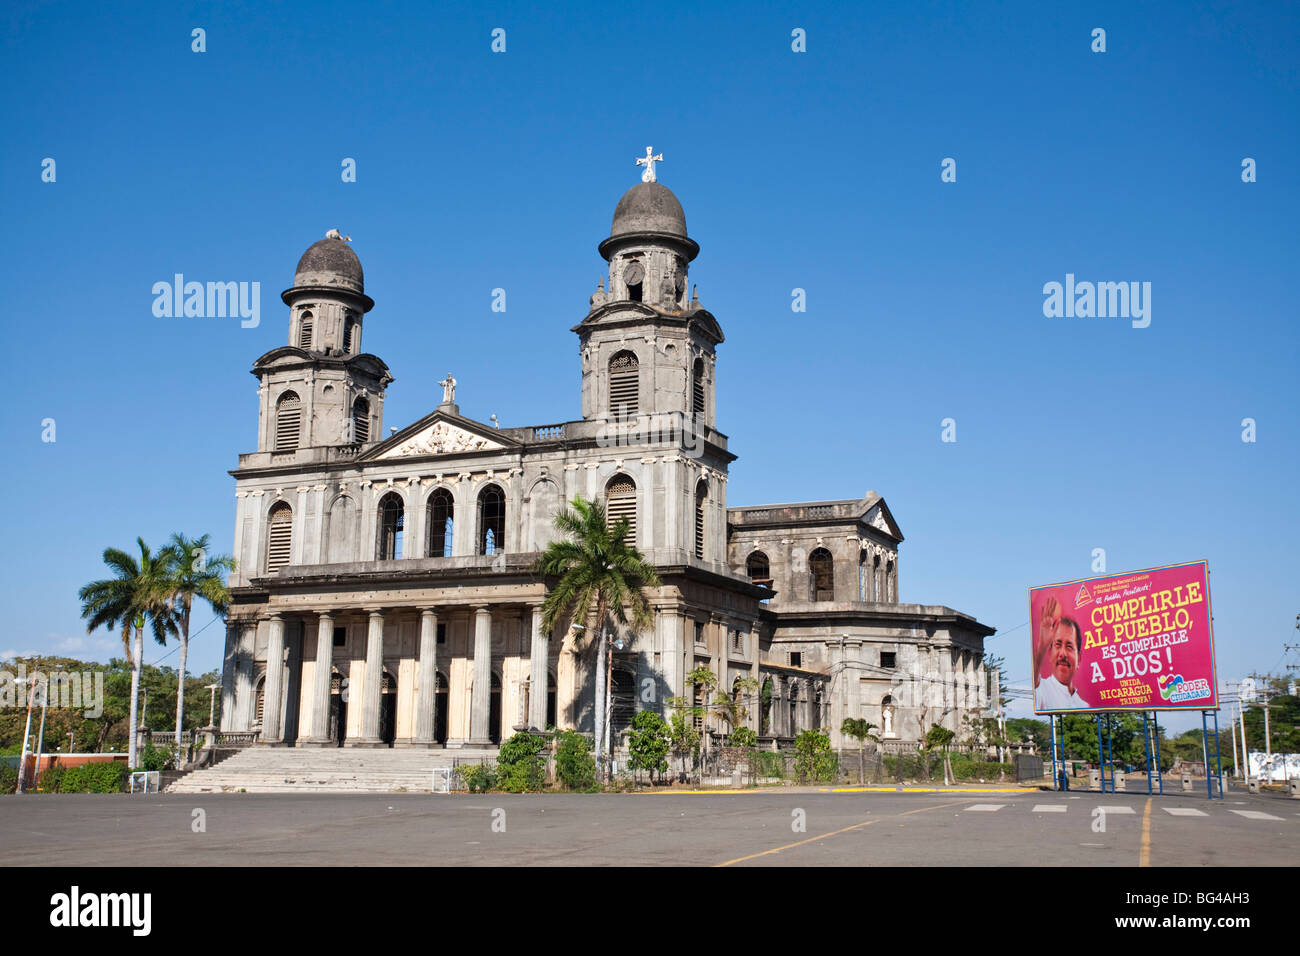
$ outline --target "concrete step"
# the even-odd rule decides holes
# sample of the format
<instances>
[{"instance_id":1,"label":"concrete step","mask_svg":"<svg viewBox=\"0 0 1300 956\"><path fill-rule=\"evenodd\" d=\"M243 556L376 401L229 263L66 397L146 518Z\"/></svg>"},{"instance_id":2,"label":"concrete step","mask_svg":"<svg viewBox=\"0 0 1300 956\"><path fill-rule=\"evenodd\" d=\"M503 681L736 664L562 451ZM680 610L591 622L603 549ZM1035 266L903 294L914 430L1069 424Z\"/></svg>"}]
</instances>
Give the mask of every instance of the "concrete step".
<instances>
[{"instance_id":1,"label":"concrete step","mask_svg":"<svg viewBox=\"0 0 1300 956\"><path fill-rule=\"evenodd\" d=\"M495 758L495 753L412 749L290 748L252 747L237 754L212 767L194 772L175 782L167 791L174 793L244 792L257 793L330 792L358 793L407 792L431 792L433 784L432 770L451 768L454 761L471 762Z\"/></svg>"}]
</instances>

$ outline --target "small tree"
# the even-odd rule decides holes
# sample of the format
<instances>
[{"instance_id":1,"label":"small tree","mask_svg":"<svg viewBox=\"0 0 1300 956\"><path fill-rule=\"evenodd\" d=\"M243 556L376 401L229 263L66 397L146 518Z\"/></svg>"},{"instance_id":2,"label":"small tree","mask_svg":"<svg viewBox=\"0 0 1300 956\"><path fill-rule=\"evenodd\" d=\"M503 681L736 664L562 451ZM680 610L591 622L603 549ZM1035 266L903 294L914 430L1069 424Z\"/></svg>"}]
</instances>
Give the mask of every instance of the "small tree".
<instances>
[{"instance_id":1,"label":"small tree","mask_svg":"<svg viewBox=\"0 0 1300 956\"><path fill-rule=\"evenodd\" d=\"M863 718L845 718L842 722L840 730L842 735L855 738L859 743L860 785L865 785L865 763L864 746L866 740L879 741L879 737L870 732L877 726Z\"/></svg>"},{"instance_id":2,"label":"small tree","mask_svg":"<svg viewBox=\"0 0 1300 956\"><path fill-rule=\"evenodd\" d=\"M591 792L597 789L595 776L596 772L595 763L588 741L582 734L572 730L565 730L558 733L556 737L556 776L564 789Z\"/></svg>"},{"instance_id":3,"label":"small tree","mask_svg":"<svg viewBox=\"0 0 1300 956\"><path fill-rule=\"evenodd\" d=\"M686 683L690 686L699 690L699 699L706 705L702 707L692 706L691 713L693 718L697 717L701 718L700 740L703 745L706 763L709 756L708 748L709 744L707 720L708 712L707 704L718 681L717 675L706 666L697 666L686 676ZM700 775L702 786L703 772L703 767L701 767Z\"/></svg>"},{"instance_id":4,"label":"small tree","mask_svg":"<svg viewBox=\"0 0 1300 956\"><path fill-rule=\"evenodd\" d=\"M946 786L955 781L955 775L952 771L950 760L949 747L956 735L955 732L938 724L933 724L925 736L925 743L928 748L942 748L943 754L944 782Z\"/></svg>"},{"instance_id":5,"label":"small tree","mask_svg":"<svg viewBox=\"0 0 1300 956\"><path fill-rule=\"evenodd\" d=\"M752 677L743 677L736 680L731 694L719 690L714 702L713 713L725 723L734 745L734 732L743 726L750 714L745 702L748 696L758 690L758 681Z\"/></svg>"},{"instance_id":6,"label":"small tree","mask_svg":"<svg viewBox=\"0 0 1300 956\"><path fill-rule=\"evenodd\" d=\"M830 745L829 735L821 731L809 729L800 732L795 741L795 770L800 782L806 782L810 779L821 782L826 782L834 779L838 764L836 756Z\"/></svg>"},{"instance_id":7,"label":"small tree","mask_svg":"<svg viewBox=\"0 0 1300 956\"><path fill-rule=\"evenodd\" d=\"M632 718L628 741L630 758L629 762L634 774L634 781L638 770L645 769L650 773L652 784L656 773L662 774L668 769L667 758L670 747L670 735L669 726L660 715L650 710L641 710Z\"/></svg>"},{"instance_id":8,"label":"small tree","mask_svg":"<svg viewBox=\"0 0 1300 956\"><path fill-rule=\"evenodd\" d=\"M686 758L698 756L701 734L694 726L694 718L698 709L688 706L686 700L680 697L672 697L667 700L668 705L672 710L669 721L669 740L672 753L682 761L682 774L684 779L687 773Z\"/></svg>"}]
</instances>

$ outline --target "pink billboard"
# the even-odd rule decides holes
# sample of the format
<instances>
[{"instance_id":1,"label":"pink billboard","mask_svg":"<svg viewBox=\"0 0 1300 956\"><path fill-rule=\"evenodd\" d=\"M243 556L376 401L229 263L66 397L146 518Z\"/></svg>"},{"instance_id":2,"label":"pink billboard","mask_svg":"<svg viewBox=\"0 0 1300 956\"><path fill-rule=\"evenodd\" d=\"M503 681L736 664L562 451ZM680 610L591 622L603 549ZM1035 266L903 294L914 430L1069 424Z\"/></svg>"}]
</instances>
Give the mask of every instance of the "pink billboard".
<instances>
[{"instance_id":1,"label":"pink billboard","mask_svg":"<svg viewBox=\"0 0 1300 956\"><path fill-rule=\"evenodd\" d=\"M1081 711L1213 710L1218 708L1207 565L1202 561L1032 588L1029 592L1035 714Z\"/></svg>"}]
</instances>

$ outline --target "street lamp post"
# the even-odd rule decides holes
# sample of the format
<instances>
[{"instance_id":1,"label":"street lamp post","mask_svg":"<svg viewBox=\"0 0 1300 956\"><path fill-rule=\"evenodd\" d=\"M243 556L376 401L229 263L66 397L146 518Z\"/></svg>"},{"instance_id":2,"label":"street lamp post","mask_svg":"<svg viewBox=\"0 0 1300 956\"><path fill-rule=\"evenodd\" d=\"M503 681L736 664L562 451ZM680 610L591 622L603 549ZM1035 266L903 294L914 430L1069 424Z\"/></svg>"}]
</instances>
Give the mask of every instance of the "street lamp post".
<instances>
[{"instance_id":1,"label":"street lamp post","mask_svg":"<svg viewBox=\"0 0 1300 956\"><path fill-rule=\"evenodd\" d=\"M24 793L24 780L32 711L36 683L33 677L22 677L17 679L15 683L28 684L28 705L19 765L19 777L16 789L16 795Z\"/></svg>"},{"instance_id":2,"label":"street lamp post","mask_svg":"<svg viewBox=\"0 0 1300 956\"><path fill-rule=\"evenodd\" d=\"M34 783L39 787L39 776L43 753L43 737L46 721L49 693L49 677L47 673L45 684L45 692L42 696L42 710L34 775ZM62 664L57 664L55 670L62 671Z\"/></svg>"}]
</instances>

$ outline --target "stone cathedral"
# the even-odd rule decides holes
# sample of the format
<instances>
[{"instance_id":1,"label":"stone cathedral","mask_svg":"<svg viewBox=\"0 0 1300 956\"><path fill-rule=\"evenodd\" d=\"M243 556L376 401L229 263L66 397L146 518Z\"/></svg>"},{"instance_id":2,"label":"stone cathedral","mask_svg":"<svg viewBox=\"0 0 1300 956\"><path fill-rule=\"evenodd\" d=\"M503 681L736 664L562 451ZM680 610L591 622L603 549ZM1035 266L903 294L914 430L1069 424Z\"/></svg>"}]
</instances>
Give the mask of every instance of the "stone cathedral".
<instances>
[{"instance_id":1,"label":"stone cathedral","mask_svg":"<svg viewBox=\"0 0 1300 956\"><path fill-rule=\"evenodd\" d=\"M718 420L715 388L723 331L687 279L700 247L688 234L682 205L654 176L655 156L647 152L645 173L615 207L610 234L597 247L609 268L578 325L581 419L520 427L498 427L461 416L449 372L442 403L421 419L384 437L384 401L394 375L362 341L374 301L366 294L361 263L348 241L332 230L303 254L287 292L288 342L258 358L251 370L260 382L257 450L239 456L235 477L236 527L222 690L222 730L257 733L265 745L490 749L518 729L558 726L593 732L594 660L581 629L542 630L540 607L549 585L529 569L553 536L553 515L576 495L604 501L611 519L626 515L635 544L660 572L651 630L621 635L614 652L612 723L615 748L637 708L666 712L670 696L699 700L685 675L703 665L718 675L718 689L740 693L740 678L756 679L745 697L749 723L767 746L783 746L804 728L824 728L838 747L843 717L866 717L888 741L914 741L935 721L958 730L961 718L989 706L982 642L994 629L945 606L902 603L899 597L899 527L881 496L728 508L726 484L735 456ZM711 731L727 729L712 715L702 719Z\"/></svg>"}]
</instances>

